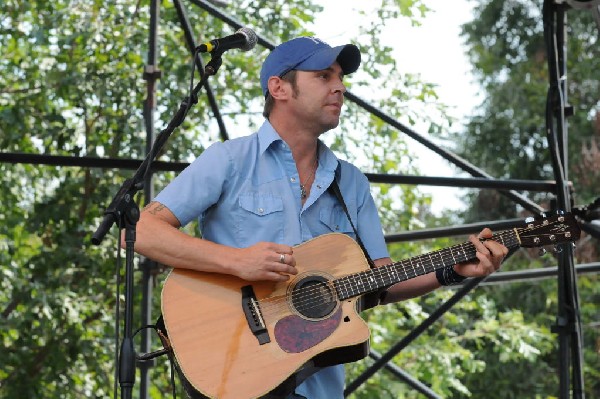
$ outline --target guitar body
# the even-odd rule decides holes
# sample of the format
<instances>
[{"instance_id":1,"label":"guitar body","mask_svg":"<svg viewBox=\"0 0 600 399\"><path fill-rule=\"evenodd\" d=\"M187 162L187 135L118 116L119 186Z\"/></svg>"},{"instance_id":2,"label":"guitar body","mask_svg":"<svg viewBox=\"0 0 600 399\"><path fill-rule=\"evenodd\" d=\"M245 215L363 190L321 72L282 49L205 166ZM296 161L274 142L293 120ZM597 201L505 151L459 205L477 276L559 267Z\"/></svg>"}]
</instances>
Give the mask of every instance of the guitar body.
<instances>
[{"instance_id":1,"label":"guitar body","mask_svg":"<svg viewBox=\"0 0 600 399\"><path fill-rule=\"evenodd\" d=\"M332 279L370 269L361 249L354 240L343 234L332 233L309 241L293 248L299 274L285 283L252 283L229 275L174 269L167 278L162 293L162 312L171 347L181 373L199 393L210 398L254 398L267 396L287 385L286 394L302 381L294 375L309 375L320 367L358 360L368 355L369 329L358 313L356 297L342 301L338 301Z\"/></svg>"}]
</instances>

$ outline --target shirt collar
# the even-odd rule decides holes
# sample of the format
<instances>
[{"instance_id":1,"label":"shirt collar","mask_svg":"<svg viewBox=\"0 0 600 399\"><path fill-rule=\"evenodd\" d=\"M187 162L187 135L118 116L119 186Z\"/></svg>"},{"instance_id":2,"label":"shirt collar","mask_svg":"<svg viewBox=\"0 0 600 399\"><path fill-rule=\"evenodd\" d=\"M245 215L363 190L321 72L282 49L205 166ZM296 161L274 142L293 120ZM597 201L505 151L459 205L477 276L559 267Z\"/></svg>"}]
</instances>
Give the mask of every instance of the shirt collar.
<instances>
[{"instance_id":1,"label":"shirt collar","mask_svg":"<svg viewBox=\"0 0 600 399\"><path fill-rule=\"evenodd\" d=\"M259 143L259 150L261 155L270 147L272 143L283 140L267 119L266 119L257 132ZM338 167L339 161L335 154L319 139L318 152L319 150L319 164L326 170L332 172Z\"/></svg>"},{"instance_id":2,"label":"shirt collar","mask_svg":"<svg viewBox=\"0 0 600 399\"><path fill-rule=\"evenodd\" d=\"M275 130L268 120L264 120L266 121L262 124L257 133L259 142L259 150L261 155L270 147L273 142L278 141L283 141L279 135Z\"/></svg>"}]
</instances>

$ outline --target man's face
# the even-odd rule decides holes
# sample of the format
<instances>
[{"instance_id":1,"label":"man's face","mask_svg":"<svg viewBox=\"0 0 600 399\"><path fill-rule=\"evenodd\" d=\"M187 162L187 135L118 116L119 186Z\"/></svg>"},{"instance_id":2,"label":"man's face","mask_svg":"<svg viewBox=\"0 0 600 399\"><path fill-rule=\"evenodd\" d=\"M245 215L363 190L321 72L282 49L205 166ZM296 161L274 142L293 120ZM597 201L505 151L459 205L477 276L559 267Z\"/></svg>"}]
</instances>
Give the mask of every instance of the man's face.
<instances>
[{"instance_id":1,"label":"man's face","mask_svg":"<svg viewBox=\"0 0 600 399\"><path fill-rule=\"evenodd\" d=\"M343 81L343 73L341 68L336 61L332 66L324 70L316 71L297 71L296 82L293 92L292 105L291 110L299 119L304 124L306 124L318 134L323 133L334 128L339 124L339 120L343 103L343 94L346 90Z\"/></svg>"}]
</instances>

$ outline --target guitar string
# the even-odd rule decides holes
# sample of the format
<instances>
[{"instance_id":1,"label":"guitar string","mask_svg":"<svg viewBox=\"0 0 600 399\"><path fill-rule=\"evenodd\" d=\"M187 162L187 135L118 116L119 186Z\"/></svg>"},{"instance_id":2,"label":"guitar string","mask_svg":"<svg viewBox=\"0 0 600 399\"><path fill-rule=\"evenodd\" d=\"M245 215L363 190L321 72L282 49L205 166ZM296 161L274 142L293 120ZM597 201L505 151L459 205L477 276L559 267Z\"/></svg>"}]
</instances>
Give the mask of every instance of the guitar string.
<instances>
[{"instance_id":1,"label":"guitar string","mask_svg":"<svg viewBox=\"0 0 600 399\"><path fill-rule=\"evenodd\" d=\"M389 266L395 267L395 269L399 269L399 266L405 266L403 271L406 277L406 280L423 274L418 266L416 268L413 261L409 266L408 262L404 261L405 262L393 263L374 270L369 274L369 270L355 274L344 276L332 281L328 281L327 284L334 297L339 300L339 291L346 290L346 295L349 291L353 294L348 297L356 296L361 292L353 293L352 287L356 287L356 283L343 283L353 277L357 280L365 280L357 276L361 274L368 274L379 275L378 277L384 281L384 286L393 282L400 282L392 279ZM300 308L307 310L319 306L324 302L318 303L320 297L314 295L316 290L320 290L319 286L312 289L306 289L299 292L292 292L292 301L296 308ZM454 264L456 259L452 254L444 257L438 254L442 261L442 265L450 264ZM276 306L285 301L287 304L287 296L272 297ZM266 299L264 308L265 313L269 312L269 306ZM427 263L431 261L436 266L440 262L433 262L432 259L427 259ZM375 291L378 287L376 285L376 289L370 289L363 293ZM473 253L474 247L466 249ZM453 247L464 247L464 243ZM311 302L316 302L310 306L305 305ZM473 259L473 255L465 259ZM397 274L400 270L392 270ZM336 282L339 289L340 290L336 290ZM428 256L423 254L422 259ZM384 275L387 275L388 282ZM364 286L368 284L363 282ZM439 267L435 266L434 270ZM466 243L468 247L470 243ZM430 271L425 270L426 273Z\"/></svg>"},{"instance_id":2,"label":"guitar string","mask_svg":"<svg viewBox=\"0 0 600 399\"><path fill-rule=\"evenodd\" d=\"M466 252L474 253L475 247L470 242L466 242L406 260L379 267L377 269L367 270L357 273L344 276L334 280L330 280L326 283L335 297L339 299L338 290L336 290L336 282L339 291L354 292L352 288L357 286L357 283L347 282L352 277L361 281L362 285L371 285L366 283L364 278L358 277L362 274L366 275L369 274L384 280L383 286L390 284L395 280L390 277L390 270L393 266L393 273L403 272L407 278L399 281L404 281L433 271L438 268L439 262L434 262L432 258L435 256L442 261L442 265L454 264L456 259L451 249L460 248L462 252L459 258L459 263L465 260L474 259L474 254L462 260ZM303 307L306 303L313 302L319 297L314 294L322 288L318 285L313 288L304 289L299 292L291 292L292 301L296 307ZM287 301L288 296L280 295L280 296L267 298L260 301L264 306L264 311L268 310L270 304L279 305L279 302ZM509 238L513 238L513 245L518 243L512 231L507 231L496 234L493 238L502 240L505 235L509 234ZM432 270L425 270L423 263L427 264L432 263L434 266ZM365 293L376 291L380 287L376 285L374 289L370 289L364 292ZM318 303L311 307L320 306ZM420 270L422 267L425 273ZM384 275L387 274L387 280ZM349 297L357 296L356 294Z\"/></svg>"},{"instance_id":3,"label":"guitar string","mask_svg":"<svg viewBox=\"0 0 600 399\"><path fill-rule=\"evenodd\" d=\"M395 281L390 275L390 270L398 276L398 272L403 272L407 278L398 282L407 280L433 271L439 268L439 263L434 262L432 256L439 256L443 265L450 264L454 264L455 258L452 250L459 248L463 251L463 255L467 250L470 254L475 248L471 242L466 242L443 249L435 251L412 258L373 269L360 272L340 277L333 280L329 280L325 283L335 298L339 301L338 287L339 291L354 292L353 287L356 287L356 283L345 282L352 278L360 279L359 275L364 274L376 275L384 281L382 287ZM298 292L292 292L291 297L296 308L300 307L305 310L309 310L322 304L317 303L311 306L305 307L308 302L316 302L320 299L319 296L315 295L317 291L321 290L321 286L318 285L313 288L305 289ZM282 304L287 304L288 299L288 295L278 295L280 296L267 298L259 301L264 307L262 311L269 314L272 307L278 307ZM507 238L508 246L519 245L517 237L513 230L506 230L495 235L490 239L495 240ZM432 263L434 268L423 273L415 267L414 263L419 260L426 260L426 264ZM547 228L553 224L548 224L530 228L516 228L522 238L524 232L530 232L542 228ZM363 294L376 291L379 287L377 287L371 291L367 291L362 293ZM360 291L350 296L351 297L359 295ZM425 267L421 264L417 263L417 267ZM383 274L387 274L388 282ZM362 284L366 284L362 278ZM472 259L472 257L464 260Z\"/></svg>"},{"instance_id":4,"label":"guitar string","mask_svg":"<svg viewBox=\"0 0 600 399\"><path fill-rule=\"evenodd\" d=\"M398 262L383 266L376 269L368 270L340 277L334 280L328 280L327 285L330 291L339 299L338 290L336 290L336 282L339 291L354 292L353 288L358 285L349 281L352 277L363 285L372 285L364 280L366 279L360 277L361 274L370 274L384 282L383 286L392 283L394 280L390 274L394 272L397 276L403 272L407 279L399 279L398 283L433 271L439 268L439 262L434 262L432 258L435 257L440 260L442 265L454 264L456 259L454 250L460 249L461 253L459 259L468 251L472 253L475 248L472 243L466 242L443 249ZM313 302L319 298L315 294L322 289L318 285L313 288L304 289L299 292L291 292L292 301L296 307L303 307L306 303ZM280 296L268 298L258 301L266 307L262 310L267 310L270 304L277 306L280 302L287 301L288 295L280 295ZM503 240L507 234L509 239L514 236L514 232L510 231L504 231L496 235L492 238ZM427 264L432 263L434 266L432 270L425 270L424 274L420 269L424 267L423 263ZM375 291L380 288L377 284L373 290L364 292L365 293ZM475 256L471 256L464 260L472 259ZM518 243L515 238L513 245ZM315 304L314 306L320 306L319 304Z\"/></svg>"},{"instance_id":5,"label":"guitar string","mask_svg":"<svg viewBox=\"0 0 600 399\"><path fill-rule=\"evenodd\" d=\"M385 284L391 283L394 279L389 276L390 272L397 274L403 272L408 279L431 272L439 267L435 266L432 270L425 270L423 264L428 264L439 265L439 262L434 262L434 257L441 260L443 264L452 264L461 262L475 257L475 247L470 242L462 243L447 248L422 255L389 265L394 267L386 267L373 269L373 274L381 277L386 278L383 274L388 274ZM506 230L495 235L490 239L500 241L509 247L516 246L520 246L517 236L513 230ZM546 228L552 225L550 224L527 228L518 228L519 236L522 238L526 237L524 233ZM470 256L461 259L457 262L454 256L458 247L462 252L462 256L468 251ZM349 276L357 276L363 273L369 273L365 271ZM422 268L426 272L421 274L421 270L417 271L417 268ZM341 288L347 288L342 285ZM407 273L410 272L410 277ZM539 237L544 235L537 235ZM545 234L550 235L551 233Z\"/></svg>"}]
</instances>

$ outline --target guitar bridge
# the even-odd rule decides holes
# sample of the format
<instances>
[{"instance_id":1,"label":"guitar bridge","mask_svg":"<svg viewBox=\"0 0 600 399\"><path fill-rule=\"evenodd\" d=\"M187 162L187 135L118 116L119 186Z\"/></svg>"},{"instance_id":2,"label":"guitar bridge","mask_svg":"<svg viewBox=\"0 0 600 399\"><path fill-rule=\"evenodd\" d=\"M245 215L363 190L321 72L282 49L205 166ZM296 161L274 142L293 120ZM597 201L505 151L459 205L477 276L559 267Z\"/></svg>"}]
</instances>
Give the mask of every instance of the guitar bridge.
<instances>
[{"instance_id":1,"label":"guitar bridge","mask_svg":"<svg viewBox=\"0 0 600 399\"><path fill-rule=\"evenodd\" d=\"M251 285L241 287L242 295L242 307L251 331L257 339L260 345L270 342L270 338L257 300Z\"/></svg>"}]
</instances>

